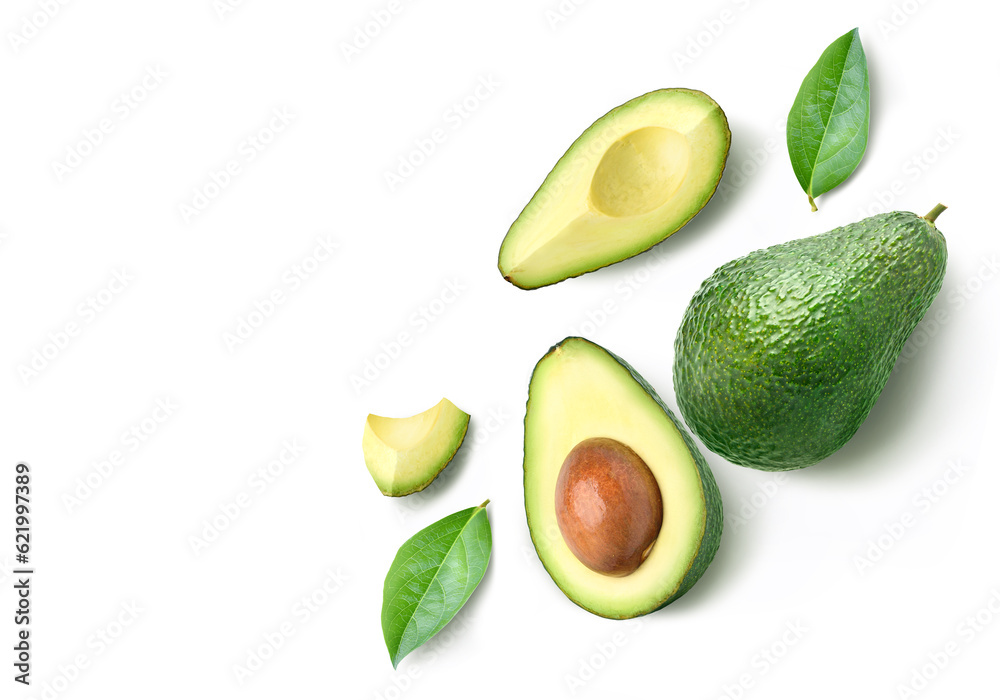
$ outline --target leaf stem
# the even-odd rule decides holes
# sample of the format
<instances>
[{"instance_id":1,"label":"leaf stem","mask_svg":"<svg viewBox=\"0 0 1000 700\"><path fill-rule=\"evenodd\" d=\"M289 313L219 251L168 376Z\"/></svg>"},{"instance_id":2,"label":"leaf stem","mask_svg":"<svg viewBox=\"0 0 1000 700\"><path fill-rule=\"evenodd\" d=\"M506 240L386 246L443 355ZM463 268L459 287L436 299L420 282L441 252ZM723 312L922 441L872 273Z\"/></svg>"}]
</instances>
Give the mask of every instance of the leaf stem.
<instances>
[{"instance_id":1,"label":"leaf stem","mask_svg":"<svg viewBox=\"0 0 1000 700\"><path fill-rule=\"evenodd\" d=\"M933 224L941 213L945 211L948 208L944 205L939 203L926 215L922 218Z\"/></svg>"},{"instance_id":2,"label":"leaf stem","mask_svg":"<svg viewBox=\"0 0 1000 700\"><path fill-rule=\"evenodd\" d=\"M490 499L488 499L482 503L479 507L480 509L484 508L490 503Z\"/></svg>"},{"instance_id":3,"label":"leaf stem","mask_svg":"<svg viewBox=\"0 0 1000 700\"><path fill-rule=\"evenodd\" d=\"M814 212L818 211L818 207L817 207L813 198L812 195L807 195L811 208L812 211Z\"/></svg>"}]
</instances>

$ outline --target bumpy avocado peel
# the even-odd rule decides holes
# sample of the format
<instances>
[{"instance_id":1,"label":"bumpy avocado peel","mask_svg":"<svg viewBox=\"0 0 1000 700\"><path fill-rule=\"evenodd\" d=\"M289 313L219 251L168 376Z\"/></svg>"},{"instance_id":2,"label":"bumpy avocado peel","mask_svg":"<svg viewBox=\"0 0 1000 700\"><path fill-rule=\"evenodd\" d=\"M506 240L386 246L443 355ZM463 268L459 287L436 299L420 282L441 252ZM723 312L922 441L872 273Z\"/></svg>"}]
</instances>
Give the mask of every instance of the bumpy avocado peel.
<instances>
[{"instance_id":1,"label":"bumpy avocado peel","mask_svg":"<svg viewBox=\"0 0 1000 700\"><path fill-rule=\"evenodd\" d=\"M906 341L942 287L947 258L945 240L933 222L945 207L940 205L924 218L908 212L884 213L822 234L762 249L719 267L702 285L689 304L675 341L674 383L679 407L688 425L710 450L737 464L765 470L789 470L813 465L841 448L856 432L877 400Z\"/></svg>"}]
</instances>

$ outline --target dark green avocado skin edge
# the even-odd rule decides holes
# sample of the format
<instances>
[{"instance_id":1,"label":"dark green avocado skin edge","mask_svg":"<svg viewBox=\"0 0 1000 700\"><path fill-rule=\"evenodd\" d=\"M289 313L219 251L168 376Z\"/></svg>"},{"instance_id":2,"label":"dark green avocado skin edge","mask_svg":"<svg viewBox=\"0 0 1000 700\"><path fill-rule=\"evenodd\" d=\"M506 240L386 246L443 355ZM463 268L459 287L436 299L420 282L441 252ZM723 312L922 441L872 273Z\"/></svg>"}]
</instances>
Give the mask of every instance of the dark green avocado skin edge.
<instances>
[{"instance_id":1,"label":"dark green avocado skin edge","mask_svg":"<svg viewBox=\"0 0 1000 700\"><path fill-rule=\"evenodd\" d=\"M687 423L708 449L732 463L765 471L786 471L814 465L843 447L861 426L879 397L906 342L942 288L947 259L946 241L934 224L908 211L877 215L821 234L761 249L723 265L704 281L689 304L676 337L673 380L678 406Z\"/></svg>"},{"instance_id":2,"label":"dark green avocado skin edge","mask_svg":"<svg viewBox=\"0 0 1000 700\"><path fill-rule=\"evenodd\" d=\"M720 545L724 521L722 499L713 473L688 432L655 391L634 368L621 358L599 345L582 337L570 336L550 348L536 364L532 374L532 380L539 365L556 350L569 341L578 340L594 345L623 367L653 399L678 430L695 462L699 475L705 507L705 518L699 547L677 589L655 607L632 615L610 616L580 604L561 587L540 557L540 561L554 582L573 603L593 614L610 619L629 619L660 610L685 594L702 576L713 559ZM531 403L530 390L525 415L525 456L527 453L527 418ZM530 516L526 506L525 511L530 535L534 543L535 536Z\"/></svg>"},{"instance_id":3,"label":"dark green avocado skin edge","mask_svg":"<svg viewBox=\"0 0 1000 700\"><path fill-rule=\"evenodd\" d=\"M512 224L510 229L520 220L553 174L558 172L564 160L579 140L599 123L613 117L619 111L664 90L694 94L703 97L717 109L725 128L726 140L720 167L712 188L702 202L687 219L675 228L664 233L660 238L649 245L628 254L623 257L592 268L575 273L549 283L535 286L523 286L505 274L498 255L498 268L506 281L520 289L528 291L539 289L601 269L636 256L651 249L685 227L712 199L718 188L725 170L731 145L732 137L727 116L718 103L703 91L687 88L662 88L644 94L619 105L597 120L581 134L558 160Z\"/></svg>"}]
</instances>

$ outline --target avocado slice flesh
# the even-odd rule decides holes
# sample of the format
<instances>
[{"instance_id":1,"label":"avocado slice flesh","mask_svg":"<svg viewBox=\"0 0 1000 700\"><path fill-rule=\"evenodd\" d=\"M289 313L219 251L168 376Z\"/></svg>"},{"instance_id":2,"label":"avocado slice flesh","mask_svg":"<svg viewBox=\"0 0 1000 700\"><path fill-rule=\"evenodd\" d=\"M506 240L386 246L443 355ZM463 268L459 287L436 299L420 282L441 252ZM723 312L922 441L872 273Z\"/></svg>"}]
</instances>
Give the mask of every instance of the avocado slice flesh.
<instances>
[{"instance_id":1,"label":"avocado slice flesh","mask_svg":"<svg viewBox=\"0 0 1000 700\"><path fill-rule=\"evenodd\" d=\"M634 99L607 113L584 132L563 155L507 233L500 250L499 269L506 279L520 288L533 289L555 283L624 260L652 247L681 228L703 208L716 190L726 162L731 138L727 120L720 106L703 92L684 89L661 89Z\"/></svg>"},{"instance_id":2,"label":"avocado slice flesh","mask_svg":"<svg viewBox=\"0 0 1000 700\"><path fill-rule=\"evenodd\" d=\"M467 432L470 416L446 399L442 399L439 403L424 412L405 418L389 418L371 414L367 417L363 438L363 450L367 468L382 493L387 496L403 496L425 489L448 464L457 452Z\"/></svg>"},{"instance_id":3,"label":"avocado slice flesh","mask_svg":"<svg viewBox=\"0 0 1000 700\"><path fill-rule=\"evenodd\" d=\"M582 338L567 338L549 351L536 365L531 380L525 420L524 469L525 506L529 530L538 556L555 583L574 603L599 616L617 619L632 618L659 609L684 594L704 572L718 548L722 529L722 504L713 475L685 430L648 384L627 363L605 349ZM645 462L659 487L662 504L662 525L651 549L637 569L625 576L611 576L592 570L573 554L561 533L556 510L557 481L566 456L583 441L595 437L609 438L629 447Z\"/></svg>"},{"instance_id":4,"label":"avocado slice flesh","mask_svg":"<svg viewBox=\"0 0 1000 700\"><path fill-rule=\"evenodd\" d=\"M941 289L947 264L946 241L933 222L944 208L940 205L924 218L909 212L883 213L822 234L761 249L719 267L701 286L689 303L675 341L674 385L681 414L707 448L736 464L769 471L797 469L814 465L840 449L854 435L877 401L907 340Z\"/></svg>"}]
</instances>

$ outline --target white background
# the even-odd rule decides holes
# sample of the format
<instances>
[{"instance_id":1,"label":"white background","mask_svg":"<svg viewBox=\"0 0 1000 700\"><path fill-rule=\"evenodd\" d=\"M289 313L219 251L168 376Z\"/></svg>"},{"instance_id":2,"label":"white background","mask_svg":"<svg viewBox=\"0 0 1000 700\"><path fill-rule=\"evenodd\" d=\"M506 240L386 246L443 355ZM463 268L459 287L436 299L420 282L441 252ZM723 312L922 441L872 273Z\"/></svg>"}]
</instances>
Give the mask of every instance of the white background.
<instances>
[{"instance_id":1,"label":"white background","mask_svg":"<svg viewBox=\"0 0 1000 700\"><path fill-rule=\"evenodd\" d=\"M34 472L33 687L12 683L13 615L2 615L2 697L65 698L279 697L434 698L533 696L578 698L891 697L951 641L958 651L917 698L985 697L1000 643L994 612L972 639L959 628L1000 590L997 550L998 296L995 208L997 8L988 2L626 2L546 3L402 2L386 27L349 58L343 49L388 2L245 2L222 14L211 0L159 3L102 0L66 3L32 35L40 3L11 0L1 10L0 275L2 282L0 559L13 564L13 466L25 459ZM632 362L672 406L672 340L688 299L715 267L754 249L833 228L887 207L924 213L940 201L951 207L939 220L951 252L944 289L930 311L942 321L923 326L867 422L844 449L818 466L782 477L733 466L708 451L729 519L718 556L700 583L681 601L636 623L602 620L569 603L547 576L531 548L521 499L521 425L529 371L551 344L579 332ZM734 135L722 190L692 223L649 254L530 294L504 283L494 263L505 230L565 148L600 115L640 93L670 85L702 89L723 105ZM495 538L490 571L455 625L392 671L379 624L382 581L398 546L420 527L487 498ZM869 148L859 171L811 211L787 160L782 122L802 79L828 42L859 25L871 70L873 113ZM410 415L444 396L474 416L460 457L424 495L382 498L365 469L360 447L365 414ZM186 221L181 209L232 159L241 170L201 212ZM393 190L385 177L438 127L445 141ZM226 339L275 288L287 299L239 345L227 347ZM234 670L284 624L294 633L241 685ZM243 493L251 500L214 542L197 554L191 541ZM364 388L351 383L402 332L412 341ZM340 246L295 290L283 278L309 262L320 236ZM304 448L262 491L251 476L279 456L288 439ZM906 516L911 525L870 567L857 565L875 540ZM80 310L122 269L132 280L97 314ZM294 116L263 150L244 142L268 126L275 109ZM133 109L119 100L158 69L164 75ZM46 347L70 322L80 330L61 351ZM79 143L105 118L109 131L93 149ZM87 153L63 178L55 171L73 149ZM52 356L35 376L22 375L37 350ZM451 304L433 304L449 282L465 288ZM95 470L117 450L124 459L106 479ZM4 573L0 609L13 610L12 580ZM307 619L295 605L305 595L323 601ZM953 460L967 468L953 485L940 481ZM929 507L919 493L929 486L940 493ZM434 305L433 324L412 316ZM157 400L175 404L170 416L156 410ZM106 648L97 633L119 634Z\"/></svg>"}]
</instances>

